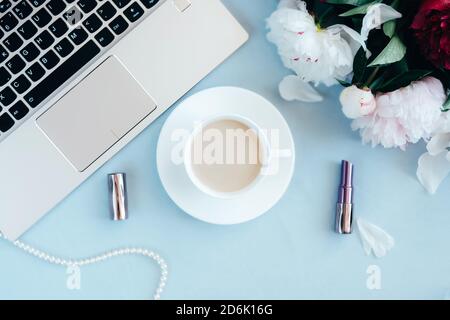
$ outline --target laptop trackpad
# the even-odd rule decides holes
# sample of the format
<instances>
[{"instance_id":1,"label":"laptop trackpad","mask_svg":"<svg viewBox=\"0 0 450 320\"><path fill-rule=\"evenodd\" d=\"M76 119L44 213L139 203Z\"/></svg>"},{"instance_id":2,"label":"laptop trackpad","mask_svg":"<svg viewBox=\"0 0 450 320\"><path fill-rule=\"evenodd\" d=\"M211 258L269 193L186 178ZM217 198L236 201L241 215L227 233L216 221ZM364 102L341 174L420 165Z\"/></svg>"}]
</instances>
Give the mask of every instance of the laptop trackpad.
<instances>
[{"instance_id":1,"label":"laptop trackpad","mask_svg":"<svg viewBox=\"0 0 450 320\"><path fill-rule=\"evenodd\" d=\"M156 108L155 102L143 89L117 58L113 56L106 60L50 108L37 119L37 124L78 171L82 172Z\"/></svg>"}]
</instances>

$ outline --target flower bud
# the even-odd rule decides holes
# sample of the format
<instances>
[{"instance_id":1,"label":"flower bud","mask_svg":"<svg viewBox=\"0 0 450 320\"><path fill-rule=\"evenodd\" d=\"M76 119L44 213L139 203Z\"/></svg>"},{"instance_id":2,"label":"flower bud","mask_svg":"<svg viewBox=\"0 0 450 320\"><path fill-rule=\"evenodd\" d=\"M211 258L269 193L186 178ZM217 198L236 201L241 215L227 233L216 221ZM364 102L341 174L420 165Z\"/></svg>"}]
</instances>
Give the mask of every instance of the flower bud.
<instances>
[{"instance_id":1,"label":"flower bud","mask_svg":"<svg viewBox=\"0 0 450 320\"><path fill-rule=\"evenodd\" d=\"M346 117L352 119L356 119L367 115L372 113L376 108L376 102L375 98L370 89L360 89L354 85L344 89L340 96L340 101L342 106L342 110Z\"/></svg>"}]
</instances>

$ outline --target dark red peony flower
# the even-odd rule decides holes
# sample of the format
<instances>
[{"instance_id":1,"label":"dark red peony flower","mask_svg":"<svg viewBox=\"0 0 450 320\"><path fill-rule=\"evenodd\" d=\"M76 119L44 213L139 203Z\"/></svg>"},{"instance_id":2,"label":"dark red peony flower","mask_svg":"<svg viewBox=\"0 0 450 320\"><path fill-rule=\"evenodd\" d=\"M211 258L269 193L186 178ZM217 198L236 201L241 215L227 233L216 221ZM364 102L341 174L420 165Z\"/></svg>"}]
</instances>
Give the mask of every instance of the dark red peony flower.
<instances>
[{"instance_id":1,"label":"dark red peony flower","mask_svg":"<svg viewBox=\"0 0 450 320\"><path fill-rule=\"evenodd\" d=\"M437 67L442 67L450 71L450 0L425 0L421 6L418 13L415 17L411 27L413 29L415 37L421 49L423 55Z\"/></svg>"}]
</instances>

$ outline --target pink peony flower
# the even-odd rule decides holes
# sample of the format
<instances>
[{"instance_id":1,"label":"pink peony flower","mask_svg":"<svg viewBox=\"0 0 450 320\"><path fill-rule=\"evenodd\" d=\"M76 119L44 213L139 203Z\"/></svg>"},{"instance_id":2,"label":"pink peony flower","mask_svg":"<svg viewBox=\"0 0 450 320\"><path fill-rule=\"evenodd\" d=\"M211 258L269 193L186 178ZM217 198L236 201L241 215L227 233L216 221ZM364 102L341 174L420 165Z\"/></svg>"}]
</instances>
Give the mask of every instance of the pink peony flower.
<instances>
[{"instance_id":1,"label":"pink peony flower","mask_svg":"<svg viewBox=\"0 0 450 320\"><path fill-rule=\"evenodd\" d=\"M419 81L413 82L408 86L389 93L378 93L376 96L376 108L371 114L355 119L352 124L353 130L359 130L364 143L371 143L373 147L380 144L386 148L392 148L397 147L404 150L408 143L416 143L421 139L429 139L434 131L442 113L441 109L446 97L442 83L437 79L433 77L428 77Z\"/></svg>"}]
</instances>

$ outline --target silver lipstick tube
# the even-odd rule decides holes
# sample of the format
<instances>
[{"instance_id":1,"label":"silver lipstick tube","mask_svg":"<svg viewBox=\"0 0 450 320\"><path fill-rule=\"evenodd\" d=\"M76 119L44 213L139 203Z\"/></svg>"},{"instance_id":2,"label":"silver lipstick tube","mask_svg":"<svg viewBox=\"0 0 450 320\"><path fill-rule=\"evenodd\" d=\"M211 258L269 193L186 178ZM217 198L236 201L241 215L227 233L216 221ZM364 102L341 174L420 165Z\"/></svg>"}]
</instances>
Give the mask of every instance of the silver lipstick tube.
<instances>
[{"instance_id":1,"label":"silver lipstick tube","mask_svg":"<svg viewBox=\"0 0 450 320\"><path fill-rule=\"evenodd\" d=\"M123 173L108 174L109 193L110 199L110 206L111 216L112 220L120 221L128 219L128 202L127 198L126 175Z\"/></svg>"}]
</instances>

